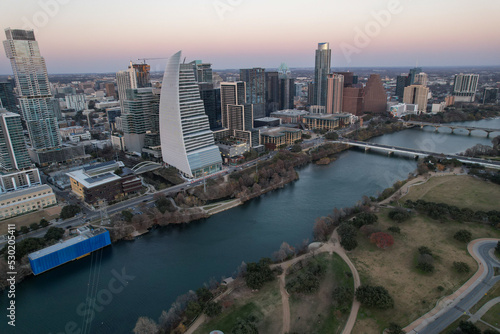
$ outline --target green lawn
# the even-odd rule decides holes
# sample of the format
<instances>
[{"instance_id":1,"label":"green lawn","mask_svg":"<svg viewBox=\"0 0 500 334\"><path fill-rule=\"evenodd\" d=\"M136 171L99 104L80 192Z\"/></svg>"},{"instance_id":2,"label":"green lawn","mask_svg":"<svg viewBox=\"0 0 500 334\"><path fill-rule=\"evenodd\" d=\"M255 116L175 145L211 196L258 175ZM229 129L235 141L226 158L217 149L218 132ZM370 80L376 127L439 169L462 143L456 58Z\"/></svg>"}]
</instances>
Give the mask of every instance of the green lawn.
<instances>
[{"instance_id":1,"label":"green lawn","mask_svg":"<svg viewBox=\"0 0 500 334\"><path fill-rule=\"evenodd\" d=\"M499 303L490 308L490 309L481 319L486 322L496 327L500 327L500 303Z\"/></svg>"},{"instance_id":2,"label":"green lawn","mask_svg":"<svg viewBox=\"0 0 500 334\"><path fill-rule=\"evenodd\" d=\"M247 289L243 288L246 297L233 299L234 304L227 309L220 315L212 319L197 329L194 333L203 334L208 333L213 330L220 330L226 333L230 333L238 318L244 319L250 316L255 316L258 320L257 326L260 332L264 333L273 332L272 327L278 325L280 329L282 324L281 315L281 298L278 279L266 284L262 289L257 292L251 292ZM277 314L280 317L276 318Z\"/></svg>"},{"instance_id":3,"label":"green lawn","mask_svg":"<svg viewBox=\"0 0 500 334\"><path fill-rule=\"evenodd\" d=\"M492 210L498 210L498 200L500 197L500 186L492 183L477 179L471 176L440 176L433 177L423 184L414 186L410 189L410 193L399 200L403 202L408 199L413 200L421 199L431 202L439 202L444 203L462 208L470 208L476 211L479 210L487 211Z\"/></svg>"}]
</instances>

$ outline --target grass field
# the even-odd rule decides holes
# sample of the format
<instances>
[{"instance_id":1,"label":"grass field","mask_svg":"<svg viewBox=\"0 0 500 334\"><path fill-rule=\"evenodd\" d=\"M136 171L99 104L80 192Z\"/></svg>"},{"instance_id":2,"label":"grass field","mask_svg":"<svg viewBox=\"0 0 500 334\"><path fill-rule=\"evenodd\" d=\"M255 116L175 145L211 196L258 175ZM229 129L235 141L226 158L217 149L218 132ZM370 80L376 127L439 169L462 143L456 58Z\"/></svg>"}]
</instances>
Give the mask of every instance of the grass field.
<instances>
[{"instance_id":1,"label":"grass field","mask_svg":"<svg viewBox=\"0 0 500 334\"><path fill-rule=\"evenodd\" d=\"M290 328L292 333L329 333L333 334L341 332L349 314L351 305L348 306L346 314L336 309L332 302L332 293L335 288L339 286L344 286L352 288L354 284L352 278L349 274L350 270L346 263L336 254L331 255L324 253L315 257L315 259L325 264L327 269L324 277L317 292L312 294L292 294L290 298L290 312L291 326ZM293 275L287 276L287 280L293 277Z\"/></svg>"},{"instance_id":2,"label":"grass field","mask_svg":"<svg viewBox=\"0 0 500 334\"><path fill-rule=\"evenodd\" d=\"M500 327L500 303L499 303L495 305L480 319L496 327Z\"/></svg>"},{"instance_id":3,"label":"grass field","mask_svg":"<svg viewBox=\"0 0 500 334\"><path fill-rule=\"evenodd\" d=\"M451 222L441 223L424 216L419 215L401 224L394 223L387 216L388 210L382 210L378 215L380 220L376 225L381 231L386 231L389 226L398 225L401 230L401 235L394 234L395 244L387 250L380 250L361 234L358 237L359 247L349 254L360 274L362 284L381 285L387 289L395 301L395 308L383 311L361 307L353 333L379 333L391 322L395 322L404 327L434 307L439 299L457 290L477 269L477 264L466 250L466 245L455 240L452 235L458 230L465 228L472 232L473 239L483 237L500 237L500 232L484 225ZM419 246L427 246L432 250L435 256L435 271L431 274L422 274L414 267ZM463 275L453 272L452 265L455 260L465 262L471 267L471 273ZM438 286L443 286L443 291L438 291Z\"/></svg>"},{"instance_id":4,"label":"grass field","mask_svg":"<svg viewBox=\"0 0 500 334\"><path fill-rule=\"evenodd\" d=\"M282 317L281 298L278 279L266 284L263 288L256 292L253 292L246 287L242 287L238 288L229 295L225 297L221 300L221 304L227 307L222 314L212 319L208 322L198 328L194 333L203 334L208 333L213 330L220 330L225 333L230 333L238 318L244 319L250 316L255 316L258 320L258 327L259 333L280 333L282 326Z\"/></svg>"},{"instance_id":5,"label":"grass field","mask_svg":"<svg viewBox=\"0 0 500 334\"><path fill-rule=\"evenodd\" d=\"M454 205L461 208L470 208L476 211L481 210L486 211L499 209L500 186L492 183L477 179L471 176L463 176L445 176L433 177L423 184L412 187L407 195L401 198L401 203L408 199L413 200L422 199L426 201L446 203L450 205Z\"/></svg>"},{"instance_id":6,"label":"grass field","mask_svg":"<svg viewBox=\"0 0 500 334\"><path fill-rule=\"evenodd\" d=\"M31 213L0 221L0 235L7 233L7 224L15 224L17 230L20 230L21 226L28 226L33 223L39 223L42 218L44 218L48 221L59 217L60 212L63 207L57 206L53 206L44 210Z\"/></svg>"}]
</instances>

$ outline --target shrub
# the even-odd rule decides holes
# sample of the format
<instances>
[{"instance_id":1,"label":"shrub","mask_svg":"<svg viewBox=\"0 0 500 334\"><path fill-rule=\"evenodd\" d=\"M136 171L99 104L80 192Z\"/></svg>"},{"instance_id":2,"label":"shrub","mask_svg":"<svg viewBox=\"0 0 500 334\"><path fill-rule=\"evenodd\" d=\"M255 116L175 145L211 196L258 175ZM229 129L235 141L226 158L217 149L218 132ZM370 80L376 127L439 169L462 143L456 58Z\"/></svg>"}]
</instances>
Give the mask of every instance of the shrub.
<instances>
[{"instance_id":1,"label":"shrub","mask_svg":"<svg viewBox=\"0 0 500 334\"><path fill-rule=\"evenodd\" d=\"M390 219L391 219L399 223L403 223L402 222L407 220L411 217L410 213L406 210L402 209L393 209L395 210L391 210L388 215Z\"/></svg>"},{"instance_id":2,"label":"shrub","mask_svg":"<svg viewBox=\"0 0 500 334\"><path fill-rule=\"evenodd\" d=\"M374 233L370 236L370 240L373 244L374 242L378 248L385 249L393 245L394 241L393 237L389 234L382 232L376 232L378 233Z\"/></svg>"},{"instance_id":3,"label":"shrub","mask_svg":"<svg viewBox=\"0 0 500 334\"><path fill-rule=\"evenodd\" d=\"M400 234L401 231L399 227L395 226L392 226L388 228L388 231L395 233Z\"/></svg>"},{"instance_id":4,"label":"shrub","mask_svg":"<svg viewBox=\"0 0 500 334\"><path fill-rule=\"evenodd\" d=\"M74 217L74 216L80 212L81 212L81 208L77 205L67 205L62 208L60 216L61 219L66 219Z\"/></svg>"},{"instance_id":5,"label":"shrub","mask_svg":"<svg viewBox=\"0 0 500 334\"><path fill-rule=\"evenodd\" d=\"M469 273L471 269L470 268L468 264L464 262L455 262L457 261L453 262L453 267L456 272L461 273Z\"/></svg>"},{"instance_id":6,"label":"shrub","mask_svg":"<svg viewBox=\"0 0 500 334\"><path fill-rule=\"evenodd\" d=\"M364 225L360 228L360 232L367 237L369 237L374 233L380 232L380 229L379 229L372 225Z\"/></svg>"},{"instance_id":7,"label":"shrub","mask_svg":"<svg viewBox=\"0 0 500 334\"><path fill-rule=\"evenodd\" d=\"M48 241L51 240L58 240L62 238L64 234L64 229L57 227L50 227L47 231L44 237L44 239Z\"/></svg>"},{"instance_id":8,"label":"shrub","mask_svg":"<svg viewBox=\"0 0 500 334\"><path fill-rule=\"evenodd\" d=\"M454 236L455 239L461 242L468 243L472 240L472 235L470 231L462 229L462 230L457 231Z\"/></svg>"},{"instance_id":9,"label":"shrub","mask_svg":"<svg viewBox=\"0 0 500 334\"><path fill-rule=\"evenodd\" d=\"M218 315L222 312L222 305L221 307L220 303L214 302L209 302L206 307L205 312L206 315L210 317L214 317Z\"/></svg>"},{"instance_id":10,"label":"shrub","mask_svg":"<svg viewBox=\"0 0 500 334\"><path fill-rule=\"evenodd\" d=\"M407 332L403 331L403 330L401 326L395 323L391 322L388 327L387 330L387 334L404 334Z\"/></svg>"},{"instance_id":11,"label":"shrub","mask_svg":"<svg viewBox=\"0 0 500 334\"><path fill-rule=\"evenodd\" d=\"M341 239L340 243L343 248L348 251L352 250L356 248L358 244L356 238L356 233L357 233L356 229L352 224L345 222L341 224L338 226L337 231Z\"/></svg>"},{"instance_id":12,"label":"shrub","mask_svg":"<svg viewBox=\"0 0 500 334\"><path fill-rule=\"evenodd\" d=\"M418 248L418 250L419 254L424 255L422 254L427 254L431 256L433 256L432 252L429 248L425 246L422 246Z\"/></svg>"},{"instance_id":13,"label":"shrub","mask_svg":"<svg viewBox=\"0 0 500 334\"><path fill-rule=\"evenodd\" d=\"M434 270L434 259L431 255L427 254L420 254L418 259L417 262L417 268L426 273L432 273Z\"/></svg>"},{"instance_id":14,"label":"shrub","mask_svg":"<svg viewBox=\"0 0 500 334\"><path fill-rule=\"evenodd\" d=\"M312 260L307 263L307 264L296 276L288 281L286 285L286 289L290 292L295 293L311 293L319 290L320 280L324 275L326 271L326 266L319 262Z\"/></svg>"},{"instance_id":15,"label":"shrub","mask_svg":"<svg viewBox=\"0 0 500 334\"><path fill-rule=\"evenodd\" d=\"M340 286L342 287L339 287L335 288L332 294L334 300L337 304L338 306L343 307L341 306L346 306L352 301L353 297L353 291L351 288Z\"/></svg>"},{"instance_id":16,"label":"shrub","mask_svg":"<svg viewBox=\"0 0 500 334\"><path fill-rule=\"evenodd\" d=\"M257 263L248 263L246 270L245 279L247 286L253 289L260 289L265 283L274 279L274 276L269 266L270 260L266 259L262 259Z\"/></svg>"},{"instance_id":17,"label":"shrub","mask_svg":"<svg viewBox=\"0 0 500 334\"><path fill-rule=\"evenodd\" d=\"M356 298L359 302L365 306L369 307L373 307L381 309L386 309L394 307L394 301L388 292L384 287L380 286L361 285L361 286L357 288L355 294Z\"/></svg>"}]
</instances>

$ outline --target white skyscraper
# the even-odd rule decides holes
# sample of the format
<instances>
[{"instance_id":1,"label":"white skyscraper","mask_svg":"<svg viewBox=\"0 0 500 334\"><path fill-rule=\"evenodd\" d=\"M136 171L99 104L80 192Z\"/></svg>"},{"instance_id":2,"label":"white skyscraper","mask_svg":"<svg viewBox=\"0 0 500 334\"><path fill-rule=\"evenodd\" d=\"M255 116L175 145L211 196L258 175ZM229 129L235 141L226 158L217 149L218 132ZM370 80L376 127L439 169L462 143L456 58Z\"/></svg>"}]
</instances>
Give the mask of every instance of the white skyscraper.
<instances>
[{"instance_id":1,"label":"white skyscraper","mask_svg":"<svg viewBox=\"0 0 500 334\"><path fill-rule=\"evenodd\" d=\"M199 88L196 83L192 64L180 64L181 50L168 59L162 85L160 100L160 132L163 161L175 167L189 177L198 177L220 171L222 162L219 149L214 143L213 134L209 127L208 117L205 113L203 101L200 99Z\"/></svg>"},{"instance_id":2,"label":"white skyscraper","mask_svg":"<svg viewBox=\"0 0 500 334\"><path fill-rule=\"evenodd\" d=\"M455 97L455 102L474 102L475 96L477 90L479 78L479 74L461 74L463 73L455 75L455 77L452 95Z\"/></svg>"},{"instance_id":3,"label":"white skyscraper","mask_svg":"<svg viewBox=\"0 0 500 334\"><path fill-rule=\"evenodd\" d=\"M54 112L45 60L40 54L39 48L32 30L27 30L11 29L9 28L5 30L7 39L3 42L7 58L10 59L14 75L19 96L19 102L21 106L22 114L27 126L31 143L34 149L45 149L60 146L61 140L58 130L56 116Z\"/></svg>"}]
</instances>

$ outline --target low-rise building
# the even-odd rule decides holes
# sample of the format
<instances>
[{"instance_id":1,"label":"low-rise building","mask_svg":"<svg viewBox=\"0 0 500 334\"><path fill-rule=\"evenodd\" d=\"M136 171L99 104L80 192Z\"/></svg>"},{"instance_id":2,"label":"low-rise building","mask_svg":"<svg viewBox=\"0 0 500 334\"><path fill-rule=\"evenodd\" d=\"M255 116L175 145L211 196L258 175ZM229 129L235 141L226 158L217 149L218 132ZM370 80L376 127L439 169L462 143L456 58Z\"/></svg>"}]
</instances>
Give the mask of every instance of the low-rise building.
<instances>
[{"instance_id":1,"label":"low-rise building","mask_svg":"<svg viewBox=\"0 0 500 334\"><path fill-rule=\"evenodd\" d=\"M281 119L282 124L294 124L301 123L303 117L309 114L309 112L302 110L293 109L290 109L286 110L282 110L273 112L269 115L272 117Z\"/></svg>"},{"instance_id":2,"label":"low-rise building","mask_svg":"<svg viewBox=\"0 0 500 334\"><path fill-rule=\"evenodd\" d=\"M0 195L0 220L10 218L22 214L43 209L43 208L57 204L56 197L51 187L47 185L41 185L6 193Z\"/></svg>"},{"instance_id":3,"label":"low-rise building","mask_svg":"<svg viewBox=\"0 0 500 334\"><path fill-rule=\"evenodd\" d=\"M41 179L38 168L31 168L18 171L14 171L10 172L0 171L0 193L14 191L34 186L41 185Z\"/></svg>"},{"instance_id":4,"label":"low-rise building","mask_svg":"<svg viewBox=\"0 0 500 334\"><path fill-rule=\"evenodd\" d=\"M260 139L261 145L274 144L278 147L282 145L289 145L294 144L296 140L302 139L302 130L298 129L286 127L268 128L260 128Z\"/></svg>"},{"instance_id":5,"label":"low-rise building","mask_svg":"<svg viewBox=\"0 0 500 334\"><path fill-rule=\"evenodd\" d=\"M125 167L122 162L112 161L85 168L67 173L70 179L72 192L76 194L82 200L89 204L94 204L101 200L105 200L109 202L115 201L127 195L142 190L142 185L141 180L129 169Z\"/></svg>"},{"instance_id":6,"label":"low-rise building","mask_svg":"<svg viewBox=\"0 0 500 334\"><path fill-rule=\"evenodd\" d=\"M339 113L337 114L313 114L303 117L304 122L310 130L326 130L330 131L335 129L342 128L351 124L352 118L352 114L346 113Z\"/></svg>"},{"instance_id":7,"label":"low-rise building","mask_svg":"<svg viewBox=\"0 0 500 334\"><path fill-rule=\"evenodd\" d=\"M412 104L401 103L390 106L389 113L394 117L398 117L398 118L408 114L418 114L418 110L419 108L417 104Z\"/></svg>"}]
</instances>

